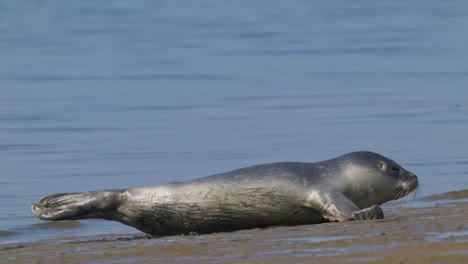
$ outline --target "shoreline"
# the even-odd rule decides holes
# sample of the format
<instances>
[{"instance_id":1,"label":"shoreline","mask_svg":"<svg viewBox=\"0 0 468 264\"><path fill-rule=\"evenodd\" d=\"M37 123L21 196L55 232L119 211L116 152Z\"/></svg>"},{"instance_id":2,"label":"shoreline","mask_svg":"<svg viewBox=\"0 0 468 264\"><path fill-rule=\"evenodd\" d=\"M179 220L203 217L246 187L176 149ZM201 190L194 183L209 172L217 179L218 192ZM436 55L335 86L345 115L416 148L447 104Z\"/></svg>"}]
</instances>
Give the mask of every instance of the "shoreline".
<instances>
[{"instance_id":1,"label":"shoreline","mask_svg":"<svg viewBox=\"0 0 468 264\"><path fill-rule=\"evenodd\" d=\"M66 237L41 241L0 245L0 263L131 263L149 261L156 263L281 263L289 262L309 264L312 259L317 262L336 263L361 263L365 262L394 263L425 263L438 262L462 263L468 260L468 224L462 219L468 219L468 190L423 198L430 203L409 208L385 209L386 219L371 221L337 222L311 225L274 227L204 235L159 237L155 238L142 233L114 235L101 235L77 237Z\"/></svg>"}]
</instances>

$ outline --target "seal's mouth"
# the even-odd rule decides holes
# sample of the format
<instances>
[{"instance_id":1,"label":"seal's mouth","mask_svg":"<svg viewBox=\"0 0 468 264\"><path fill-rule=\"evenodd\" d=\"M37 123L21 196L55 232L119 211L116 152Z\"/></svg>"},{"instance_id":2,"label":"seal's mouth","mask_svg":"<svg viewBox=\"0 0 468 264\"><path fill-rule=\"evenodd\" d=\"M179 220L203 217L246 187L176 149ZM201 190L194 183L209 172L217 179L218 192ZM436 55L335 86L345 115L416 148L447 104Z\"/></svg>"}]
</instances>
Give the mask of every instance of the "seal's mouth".
<instances>
[{"instance_id":1,"label":"seal's mouth","mask_svg":"<svg viewBox=\"0 0 468 264\"><path fill-rule=\"evenodd\" d=\"M418 185L419 185L418 180L416 175L412 174L411 174L409 179L404 182L397 188L397 192L398 192L394 199L395 200L408 195L417 189Z\"/></svg>"},{"instance_id":2,"label":"seal's mouth","mask_svg":"<svg viewBox=\"0 0 468 264\"><path fill-rule=\"evenodd\" d=\"M404 187L403 189L409 192L411 192L415 190L416 188L417 190L418 184L417 182L412 182L410 183L406 183L405 182Z\"/></svg>"}]
</instances>

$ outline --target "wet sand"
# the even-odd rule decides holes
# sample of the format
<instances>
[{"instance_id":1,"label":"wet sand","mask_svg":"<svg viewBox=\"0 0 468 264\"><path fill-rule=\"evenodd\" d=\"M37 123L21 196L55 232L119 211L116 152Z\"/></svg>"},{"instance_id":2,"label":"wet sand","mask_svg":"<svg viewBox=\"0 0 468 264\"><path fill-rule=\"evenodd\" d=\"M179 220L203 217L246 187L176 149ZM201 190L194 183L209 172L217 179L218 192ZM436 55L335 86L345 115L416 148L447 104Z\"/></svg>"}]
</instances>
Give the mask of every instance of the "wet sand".
<instances>
[{"instance_id":1,"label":"wet sand","mask_svg":"<svg viewBox=\"0 0 468 264\"><path fill-rule=\"evenodd\" d=\"M176 236L155 238L139 233L132 235L103 235L88 237L69 237L37 242L0 245L0 263L179 263L377 263L468 263L468 190L464 190L425 198L408 208L398 208L398 206L383 206L386 219L373 221L359 221L285 227L275 227L196 236Z\"/></svg>"}]
</instances>

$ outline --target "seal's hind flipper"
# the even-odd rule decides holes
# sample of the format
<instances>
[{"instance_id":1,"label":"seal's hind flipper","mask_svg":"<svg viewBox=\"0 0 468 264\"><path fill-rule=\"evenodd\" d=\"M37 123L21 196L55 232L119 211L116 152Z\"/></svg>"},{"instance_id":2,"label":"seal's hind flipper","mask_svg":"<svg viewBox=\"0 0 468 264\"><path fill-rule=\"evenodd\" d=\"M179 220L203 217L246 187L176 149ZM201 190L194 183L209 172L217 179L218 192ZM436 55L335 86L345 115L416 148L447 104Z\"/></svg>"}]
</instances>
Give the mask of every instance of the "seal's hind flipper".
<instances>
[{"instance_id":1,"label":"seal's hind flipper","mask_svg":"<svg viewBox=\"0 0 468 264\"><path fill-rule=\"evenodd\" d=\"M81 193L60 193L44 197L39 202L32 205L31 208L32 212L39 218L43 220L53 221L66 220L72 220L94 218L101 218L113 220L113 214L108 214L120 205L120 194L123 192L119 190L106 190L104 191L100 191Z\"/></svg>"}]
</instances>

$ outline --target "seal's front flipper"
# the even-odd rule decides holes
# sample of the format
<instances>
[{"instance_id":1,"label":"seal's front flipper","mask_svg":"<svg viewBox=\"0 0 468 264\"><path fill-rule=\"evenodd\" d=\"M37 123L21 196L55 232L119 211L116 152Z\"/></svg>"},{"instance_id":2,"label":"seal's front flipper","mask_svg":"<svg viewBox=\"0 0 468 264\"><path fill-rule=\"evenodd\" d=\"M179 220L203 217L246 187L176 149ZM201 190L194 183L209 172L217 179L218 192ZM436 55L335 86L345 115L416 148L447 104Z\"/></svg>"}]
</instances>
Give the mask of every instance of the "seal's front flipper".
<instances>
[{"instance_id":1,"label":"seal's front flipper","mask_svg":"<svg viewBox=\"0 0 468 264\"><path fill-rule=\"evenodd\" d=\"M354 212L353 211L352 218L355 220L367 220L382 219L384 218L384 214L383 211L380 206L376 205L373 205L373 206Z\"/></svg>"},{"instance_id":2,"label":"seal's front flipper","mask_svg":"<svg viewBox=\"0 0 468 264\"><path fill-rule=\"evenodd\" d=\"M309 207L321 213L324 218L330 221L344 221L353 220L353 213L360 210L354 203L341 193L336 191L314 190L309 195L305 205L307 207Z\"/></svg>"},{"instance_id":3,"label":"seal's front flipper","mask_svg":"<svg viewBox=\"0 0 468 264\"><path fill-rule=\"evenodd\" d=\"M101 218L113 220L113 214L109 214L110 211L114 211L121 204L119 195L123 192L119 190L108 190L102 191L80 193L64 193L56 194L44 197L37 203L32 205L31 208L32 212L39 218L43 220L53 221L66 220L72 220L92 218Z\"/></svg>"},{"instance_id":4,"label":"seal's front flipper","mask_svg":"<svg viewBox=\"0 0 468 264\"><path fill-rule=\"evenodd\" d=\"M345 196L339 192L331 191L317 190L311 192L307 200L306 205L320 212L324 218L333 221L365 220L382 219L384 215L382 210L377 204L368 208L361 209Z\"/></svg>"}]
</instances>

